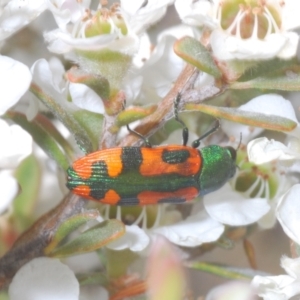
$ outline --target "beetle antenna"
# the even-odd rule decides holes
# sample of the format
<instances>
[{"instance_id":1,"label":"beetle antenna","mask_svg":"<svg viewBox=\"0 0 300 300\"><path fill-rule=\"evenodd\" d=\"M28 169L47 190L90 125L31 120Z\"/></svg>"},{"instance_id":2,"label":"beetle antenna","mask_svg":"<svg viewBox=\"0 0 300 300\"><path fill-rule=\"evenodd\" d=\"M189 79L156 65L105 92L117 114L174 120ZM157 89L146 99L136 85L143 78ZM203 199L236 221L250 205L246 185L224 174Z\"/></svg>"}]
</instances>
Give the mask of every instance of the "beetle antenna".
<instances>
[{"instance_id":1,"label":"beetle antenna","mask_svg":"<svg viewBox=\"0 0 300 300\"><path fill-rule=\"evenodd\" d=\"M181 99L181 93L178 93L174 101L174 110L175 120L180 123L183 127L182 133L183 145L184 146L186 146L188 141L189 131L187 127L184 122L180 119L178 113L178 109L179 103Z\"/></svg>"},{"instance_id":2,"label":"beetle antenna","mask_svg":"<svg viewBox=\"0 0 300 300\"><path fill-rule=\"evenodd\" d=\"M240 140L238 145L236 149L236 151L240 148L242 140L242 132L240 132Z\"/></svg>"},{"instance_id":3,"label":"beetle antenna","mask_svg":"<svg viewBox=\"0 0 300 300\"><path fill-rule=\"evenodd\" d=\"M218 130L220 127L220 120L218 119L216 119L215 126L200 137L197 140L193 141L192 146L194 148L198 148L200 145L200 141L207 137Z\"/></svg>"},{"instance_id":4,"label":"beetle antenna","mask_svg":"<svg viewBox=\"0 0 300 300\"><path fill-rule=\"evenodd\" d=\"M127 130L132 134L137 136L141 139L142 139L145 145L145 147L149 148L153 147L152 146L148 139L144 136L136 131L131 129L128 124L126 124ZM123 110L125 109L126 103L126 98L123 103Z\"/></svg>"},{"instance_id":5,"label":"beetle antenna","mask_svg":"<svg viewBox=\"0 0 300 300\"><path fill-rule=\"evenodd\" d=\"M191 78L197 71L197 68L194 68L194 70L190 76L189 76L180 92L179 91L174 101L174 112L175 120L180 123L183 127L182 134L183 146L186 146L188 141L189 133L189 131L186 125L183 121L183 120L179 118L179 105L181 98L183 90L186 86L188 82Z\"/></svg>"}]
</instances>

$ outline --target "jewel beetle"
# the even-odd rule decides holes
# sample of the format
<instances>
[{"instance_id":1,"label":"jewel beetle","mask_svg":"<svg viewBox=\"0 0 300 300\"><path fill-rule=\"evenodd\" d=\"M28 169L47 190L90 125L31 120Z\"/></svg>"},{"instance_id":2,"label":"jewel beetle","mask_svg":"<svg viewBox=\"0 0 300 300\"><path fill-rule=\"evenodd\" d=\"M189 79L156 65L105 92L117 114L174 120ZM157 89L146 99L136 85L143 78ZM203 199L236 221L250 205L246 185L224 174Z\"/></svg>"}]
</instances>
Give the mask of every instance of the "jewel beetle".
<instances>
[{"instance_id":1,"label":"jewel beetle","mask_svg":"<svg viewBox=\"0 0 300 300\"><path fill-rule=\"evenodd\" d=\"M188 129L178 115L178 106L180 99L179 93L174 102L174 112L175 118L183 127L183 145L169 145L152 147L146 138L137 132L132 130L127 126L128 130L144 140L145 146L119 147L96 151L76 160L67 171L68 176L67 187L74 193L82 197L100 202L104 204L117 205L143 205L165 203L172 203L177 204L192 200L198 196L202 196L218 189L234 176L236 169L236 150L231 147L222 147L215 144L198 149L200 141L218 129L219 123L205 134L193 142L191 147L187 146L188 136Z\"/></svg>"}]
</instances>

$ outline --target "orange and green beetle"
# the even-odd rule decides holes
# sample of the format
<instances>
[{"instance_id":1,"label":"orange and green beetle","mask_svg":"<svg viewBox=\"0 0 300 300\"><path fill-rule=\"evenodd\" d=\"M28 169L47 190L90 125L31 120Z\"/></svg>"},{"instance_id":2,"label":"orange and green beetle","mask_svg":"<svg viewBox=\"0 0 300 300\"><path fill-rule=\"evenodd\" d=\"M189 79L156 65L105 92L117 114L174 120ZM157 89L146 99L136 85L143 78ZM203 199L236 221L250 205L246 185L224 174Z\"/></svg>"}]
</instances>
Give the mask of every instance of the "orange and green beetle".
<instances>
[{"instance_id":1,"label":"orange and green beetle","mask_svg":"<svg viewBox=\"0 0 300 300\"><path fill-rule=\"evenodd\" d=\"M74 193L85 198L112 205L143 205L163 203L182 203L214 191L223 186L227 181L233 177L236 171L236 150L231 147L223 147L216 145L211 145L200 149L196 149L200 144L200 140L217 130L220 124L192 143L192 147L186 146L188 139L188 129L178 115L178 106L180 95L178 95L174 104L175 119L183 125L183 145L171 145L152 147L146 139L128 127L129 131L138 135L145 141L145 147L119 147L97 151L79 159L67 170L68 176L67 187Z\"/></svg>"}]
</instances>

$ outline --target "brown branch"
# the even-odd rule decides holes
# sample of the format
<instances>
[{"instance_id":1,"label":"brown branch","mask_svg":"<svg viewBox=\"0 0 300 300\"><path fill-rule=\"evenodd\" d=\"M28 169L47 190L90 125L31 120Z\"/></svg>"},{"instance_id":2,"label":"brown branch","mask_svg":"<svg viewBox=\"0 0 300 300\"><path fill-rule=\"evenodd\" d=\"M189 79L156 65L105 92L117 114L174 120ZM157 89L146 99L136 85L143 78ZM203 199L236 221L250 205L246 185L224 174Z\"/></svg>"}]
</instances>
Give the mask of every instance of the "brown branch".
<instances>
[{"instance_id":1,"label":"brown branch","mask_svg":"<svg viewBox=\"0 0 300 300\"><path fill-rule=\"evenodd\" d=\"M51 241L58 227L66 221L70 217L77 213L80 213L86 201L78 197L70 193L69 193L58 206L38 219L32 227L22 234L12 247L0 260L0 289L8 285L15 274L22 266L34 258L44 256L44 250Z\"/></svg>"},{"instance_id":2,"label":"brown branch","mask_svg":"<svg viewBox=\"0 0 300 300\"><path fill-rule=\"evenodd\" d=\"M190 102L196 103L204 100L214 96L222 92L222 89L218 88L214 85L207 85L200 91L193 90L189 90L196 80L198 76L199 72L196 68L189 64L187 64L174 84L173 88L167 94L158 105L156 111L152 114L142 119L140 123L134 130L146 137L148 137L165 124L168 120L172 118L173 114L174 100L179 92L182 94L182 100L179 106L182 107L185 103ZM137 136L132 134L128 134L120 143L118 146L125 146L140 145L143 141Z\"/></svg>"}]
</instances>

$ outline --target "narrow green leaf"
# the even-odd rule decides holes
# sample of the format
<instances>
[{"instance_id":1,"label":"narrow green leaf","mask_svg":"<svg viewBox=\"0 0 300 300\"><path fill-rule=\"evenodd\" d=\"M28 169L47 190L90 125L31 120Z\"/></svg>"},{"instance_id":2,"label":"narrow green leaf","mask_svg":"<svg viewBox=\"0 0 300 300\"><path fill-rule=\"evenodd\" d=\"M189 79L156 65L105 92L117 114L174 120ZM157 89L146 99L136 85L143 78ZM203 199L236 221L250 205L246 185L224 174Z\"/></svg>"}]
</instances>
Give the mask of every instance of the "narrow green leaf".
<instances>
[{"instance_id":1,"label":"narrow green leaf","mask_svg":"<svg viewBox=\"0 0 300 300\"><path fill-rule=\"evenodd\" d=\"M36 84L32 83L30 87L30 91L40 100L41 100L44 105L48 107L53 114L66 126L73 135L78 145L84 153L91 153L93 148L88 136L88 135L84 129L74 118L70 112L69 113L70 108L63 107L62 104L57 101L49 95L45 94L43 90L38 86ZM67 106L67 103L64 104Z\"/></svg>"},{"instance_id":2,"label":"narrow green leaf","mask_svg":"<svg viewBox=\"0 0 300 300\"><path fill-rule=\"evenodd\" d=\"M76 83L81 83L87 85L99 95L101 99L108 99L110 95L110 89L108 80L102 76L97 75L85 72L83 69L73 68L71 68L67 73L68 80L71 82Z\"/></svg>"},{"instance_id":3,"label":"narrow green leaf","mask_svg":"<svg viewBox=\"0 0 300 300\"><path fill-rule=\"evenodd\" d=\"M27 121L26 116L21 113L9 111L5 116L9 118L19 125L25 130L30 133L36 143L52 158L56 161L61 168L65 170L69 167L69 163L65 155L52 136L48 135L50 134L42 128L39 123L34 120L31 122Z\"/></svg>"},{"instance_id":4,"label":"narrow green leaf","mask_svg":"<svg viewBox=\"0 0 300 300\"><path fill-rule=\"evenodd\" d=\"M56 249L56 250L49 254L50 257L54 257L58 258L71 256L93 251L98 249L104 246L110 242L122 236L125 232L125 225L121 221L115 220L107 220L98 225L93 227L86 231L82 233L76 238L68 243Z\"/></svg>"},{"instance_id":5,"label":"narrow green leaf","mask_svg":"<svg viewBox=\"0 0 300 300\"><path fill-rule=\"evenodd\" d=\"M49 119L45 116L41 114L38 114L34 120L34 122L36 122L38 124L52 136L60 146L64 149L65 153L69 155L70 160L73 160L73 153L74 151L72 147L68 142L57 129Z\"/></svg>"},{"instance_id":6,"label":"narrow green leaf","mask_svg":"<svg viewBox=\"0 0 300 300\"><path fill-rule=\"evenodd\" d=\"M87 134L92 144L92 151L97 151L99 148L99 142L102 131L103 117L103 115L85 110L78 110L73 113L73 115L77 122L83 127Z\"/></svg>"},{"instance_id":7,"label":"narrow green leaf","mask_svg":"<svg viewBox=\"0 0 300 300\"><path fill-rule=\"evenodd\" d=\"M240 110L236 108L220 107L213 106L202 104L186 104L185 107L186 110L199 111L203 112L218 118L226 119L230 121L239 123L250 126L259 127L270 130L285 132L292 131L298 124L292 120L274 115L269 115L261 113L257 113L245 111Z\"/></svg>"},{"instance_id":8,"label":"narrow green leaf","mask_svg":"<svg viewBox=\"0 0 300 300\"><path fill-rule=\"evenodd\" d=\"M72 232L79 228L81 225L85 224L89 221L94 220L98 217L99 217L99 211L97 210L90 210L83 213L75 215L66 220L57 230L52 240L48 246L44 249L45 255L50 254L56 246Z\"/></svg>"},{"instance_id":9,"label":"narrow green leaf","mask_svg":"<svg viewBox=\"0 0 300 300\"><path fill-rule=\"evenodd\" d=\"M191 37L186 36L177 41L174 45L174 52L180 57L187 62L193 65L204 72L208 73L216 78L220 78L222 75L220 71L216 65L212 57L210 52L197 40Z\"/></svg>"},{"instance_id":10,"label":"narrow green leaf","mask_svg":"<svg viewBox=\"0 0 300 300\"><path fill-rule=\"evenodd\" d=\"M270 75L277 74L284 72L299 64L296 58L289 60L284 60L277 58L269 60L263 60L261 61L253 67L248 69L239 79L239 81L248 81L258 77L265 77Z\"/></svg>"},{"instance_id":11,"label":"narrow green leaf","mask_svg":"<svg viewBox=\"0 0 300 300\"><path fill-rule=\"evenodd\" d=\"M116 120L116 125L119 127L126 125L130 123L141 119L152 114L157 108L157 105L151 105L151 106L143 108L144 107L131 107L119 113Z\"/></svg>"},{"instance_id":12,"label":"narrow green leaf","mask_svg":"<svg viewBox=\"0 0 300 300\"><path fill-rule=\"evenodd\" d=\"M201 271L212 274L229 279L236 280L246 279L250 280L256 275L262 275L262 272L259 272L252 269L235 268L223 265L216 264L196 261L197 262L187 262L183 265L188 268Z\"/></svg>"},{"instance_id":13,"label":"narrow green leaf","mask_svg":"<svg viewBox=\"0 0 300 300\"><path fill-rule=\"evenodd\" d=\"M21 190L17 197L14 199L13 203L14 213L15 219L18 224L19 229L22 230L30 225L32 221L32 213L36 202L38 198L39 188L40 187L41 171L38 161L34 155L30 155L22 161L18 167L15 172L15 176L20 186Z\"/></svg>"},{"instance_id":14,"label":"narrow green leaf","mask_svg":"<svg viewBox=\"0 0 300 300\"><path fill-rule=\"evenodd\" d=\"M300 68L292 68L284 72L278 73L278 72L267 77L265 76L263 77L261 76L251 80L242 82L235 82L228 86L232 89L260 89L264 90L267 89L287 91L300 91Z\"/></svg>"}]
</instances>

